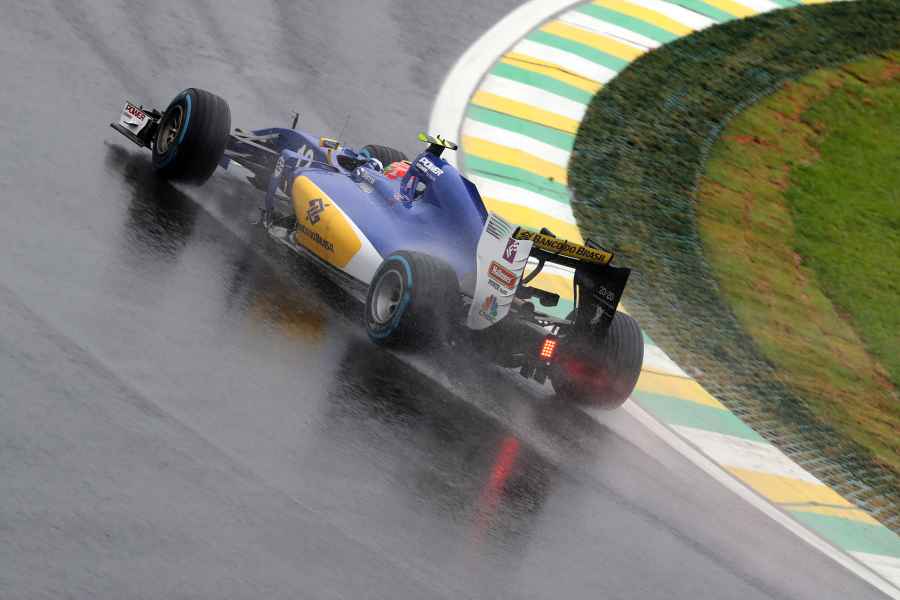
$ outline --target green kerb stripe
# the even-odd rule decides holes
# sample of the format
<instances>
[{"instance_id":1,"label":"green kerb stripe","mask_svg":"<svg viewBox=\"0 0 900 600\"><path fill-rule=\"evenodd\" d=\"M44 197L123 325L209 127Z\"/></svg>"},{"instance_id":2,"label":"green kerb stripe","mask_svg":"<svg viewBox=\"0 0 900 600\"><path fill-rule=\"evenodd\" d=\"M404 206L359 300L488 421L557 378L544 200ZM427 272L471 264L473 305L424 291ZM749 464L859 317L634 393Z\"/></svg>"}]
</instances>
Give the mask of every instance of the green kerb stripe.
<instances>
[{"instance_id":1,"label":"green kerb stripe","mask_svg":"<svg viewBox=\"0 0 900 600\"><path fill-rule=\"evenodd\" d=\"M470 104L467 113L468 118L517 133L528 136L540 141L557 147L566 151L571 152L574 142L575 136L564 132L513 116Z\"/></svg>"},{"instance_id":2,"label":"green kerb stripe","mask_svg":"<svg viewBox=\"0 0 900 600\"><path fill-rule=\"evenodd\" d=\"M536 87L586 105L591 101L594 94L562 82L549 76L524 69L505 63L498 63L489 73L498 76Z\"/></svg>"},{"instance_id":3,"label":"green kerb stripe","mask_svg":"<svg viewBox=\"0 0 900 600\"><path fill-rule=\"evenodd\" d=\"M569 205L569 194L565 186L530 172L498 162L481 158L472 154L466 153L464 161L466 172L473 172L477 174L500 182L519 187L538 193L563 204Z\"/></svg>"},{"instance_id":4,"label":"green kerb stripe","mask_svg":"<svg viewBox=\"0 0 900 600\"><path fill-rule=\"evenodd\" d=\"M793 517L835 545L847 551L885 555L900 558L900 537L884 526L870 524L848 519L821 514L797 511L790 511Z\"/></svg>"},{"instance_id":5,"label":"green kerb stripe","mask_svg":"<svg viewBox=\"0 0 900 600\"><path fill-rule=\"evenodd\" d=\"M777 4L781 7L792 7L797 6L801 4L801 2L793 0L771 0L776 4Z\"/></svg>"},{"instance_id":6,"label":"green kerb stripe","mask_svg":"<svg viewBox=\"0 0 900 600\"><path fill-rule=\"evenodd\" d=\"M701 0L666 0L674 4L679 5L710 18L711 19L720 23L732 20L738 17L722 10L706 3Z\"/></svg>"},{"instance_id":7,"label":"green kerb stripe","mask_svg":"<svg viewBox=\"0 0 900 600\"><path fill-rule=\"evenodd\" d=\"M631 396L646 410L662 421L668 424L686 426L708 431L730 435L753 441L764 442L765 440L729 411L716 408L669 396L635 390Z\"/></svg>"},{"instance_id":8,"label":"green kerb stripe","mask_svg":"<svg viewBox=\"0 0 900 600\"><path fill-rule=\"evenodd\" d=\"M666 43L675 40L678 36L668 31L630 16L593 4L586 4L574 9L590 16L627 29L662 43Z\"/></svg>"},{"instance_id":9,"label":"green kerb stripe","mask_svg":"<svg viewBox=\"0 0 900 600\"><path fill-rule=\"evenodd\" d=\"M526 39L536 42L575 54L593 62L604 66L617 72L625 68L629 61L611 55L584 44L541 31L535 31L526 36Z\"/></svg>"}]
</instances>

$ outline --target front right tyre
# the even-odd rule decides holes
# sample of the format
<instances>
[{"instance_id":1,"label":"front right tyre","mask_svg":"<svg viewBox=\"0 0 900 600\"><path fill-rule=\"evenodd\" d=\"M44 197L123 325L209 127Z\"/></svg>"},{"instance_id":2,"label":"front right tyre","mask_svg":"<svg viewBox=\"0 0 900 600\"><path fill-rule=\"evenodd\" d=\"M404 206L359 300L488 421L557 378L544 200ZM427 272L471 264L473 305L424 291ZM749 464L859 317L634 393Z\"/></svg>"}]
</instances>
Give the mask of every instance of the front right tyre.
<instances>
[{"instance_id":1,"label":"front right tyre","mask_svg":"<svg viewBox=\"0 0 900 600\"><path fill-rule=\"evenodd\" d=\"M165 179L202 184L212 175L224 153L231 127L230 109L226 101L213 93L198 88L188 88L174 98L160 120L152 148L152 162L157 173Z\"/></svg>"}]
</instances>

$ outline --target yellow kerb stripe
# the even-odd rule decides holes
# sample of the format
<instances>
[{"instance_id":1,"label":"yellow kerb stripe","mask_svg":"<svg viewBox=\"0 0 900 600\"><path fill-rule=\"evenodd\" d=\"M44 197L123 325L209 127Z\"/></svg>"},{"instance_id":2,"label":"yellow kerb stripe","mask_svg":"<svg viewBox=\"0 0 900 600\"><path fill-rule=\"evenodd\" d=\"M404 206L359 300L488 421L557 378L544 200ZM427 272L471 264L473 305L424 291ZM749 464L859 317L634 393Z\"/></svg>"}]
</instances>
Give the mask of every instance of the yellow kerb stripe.
<instances>
[{"instance_id":1,"label":"yellow kerb stripe","mask_svg":"<svg viewBox=\"0 0 900 600\"><path fill-rule=\"evenodd\" d=\"M502 58L502 62L523 69L544 75L593 94L597 92L601 87L600 83L590 79L573 74L564 70L558 65L551 63L526 55L518 53L508 53Z\"/></svg>"},{"instance_id":2,"label":"yellow kerb stripe","mask_svg":"<svg viewBox=\"0 0 900 600\"><path fill-rule=\"evenodd\" d=\"M857 508L841 508L826 506L804 506L800 507L786 506L791 512L804 512L813 513L842 518L879 526L880 522L862 510Z\"/></svg>"},{"instance_id":3,"label":"yellow kerb stripe","mask_svg":"<svg viewBox=\"0 0 900 600\"><path fill-rule=\"evenodd\" d=\"M583 242L581 235L576 225L556 219L538 211L516 204L505 202L489 197L483 197L484 203L488 209L497 213L504 218L514 224L538 231L543 227L547 227L557 235L572 242L582 244Z\"/></svg>"},{"instance_id":4,"label":"yellow kerb stripe","mask_svg":"<svg viewBox=\"0 0 900 600\"><path fill-rule=\"evenodd\" d=\"M747 6L731 0L704 0L709 4L723 11L738 17L744 17L758 14L758 12Z\"/></svg>"},{"instance_id":5,"label":"yellow kerb stripe","mask_svg":"<svg viewBox=\"0 0 900 600\"><path fill-rule=\"evenodd\" d=\"M560 21L553 21L542 27L542 31L589 46L608 54L628 61L632 61L642 54L642 50L615 40L609 37L590 32L582 28L570 25Z\"/></svg>"},{"instance_id":6,"label":"yellow kerb stripe","mask_svg":"<svg viewBox=\"0 0 900 600\"><path fill-rule=\"evenodd\" d=\"M567 176L566 169L558 165L539 158L533 155L514 148L494 143L483 139L470 136L463 136L462 143L466 153L528 171L545 178L550 178L563 185L567 185Z\"/></svg>"},{"instance_id":7,"label":"yellow kerb stripe","mask_svg":"<svg viewBox=\"0 0 900 600\"><path fill-rule=\"evenodd\" d=\"M823 484L812 483L782 476L745 469L725 466L727 470L756 491L775 503L786 504L813 502L823 504L853 508L853 505L833 490Z\"/></svg>"},{"instance_id":8,"label":"yellow kerb stripe","mask_svg":"<svg viewBox=\"0 0 900 600\"><path fill-rule=\"evenodd\" d=\"M637 382L636 390L674 397L719 409L725 410L724 406L700 386L696 381L682 377L643 370Z\"/></svg>"},{"instance_id":9,"label":"yellow kerb stripe","mask_svg":"<svg viewBox=\"0 0 900 600\"><path fill-rule=\"evenodd\" d=\"M677 35L682 36L692 33L692 29L662 14L628 2L624 0L595 0L594 4L598 5L635 18L650 24L654 25Z\"/></svg>"},{"instance_id":10,"label":"yellow kerb stripe","mask_svg":"<svg viewBox=\"0 0 900 600\"><path fill-rule=\"evenodd\" d=\"M572 134L577 133L579 122L557 114L514 100L483 91L477 91L472 98L471 103L486 108L537 123Z\"/></svg>"}]
</instances>

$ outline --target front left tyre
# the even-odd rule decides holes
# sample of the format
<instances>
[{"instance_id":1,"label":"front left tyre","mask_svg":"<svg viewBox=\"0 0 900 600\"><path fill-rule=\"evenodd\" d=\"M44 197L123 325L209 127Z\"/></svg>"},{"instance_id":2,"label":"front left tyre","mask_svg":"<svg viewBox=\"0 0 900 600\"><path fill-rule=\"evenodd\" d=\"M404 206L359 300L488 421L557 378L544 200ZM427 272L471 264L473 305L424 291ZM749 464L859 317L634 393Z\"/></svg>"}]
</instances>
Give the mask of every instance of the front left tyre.
<instances>
[{"instance_id":1,"label":"front left tyre","mask_svg":"<svg viewBox=\"0 0 900 600\"><path fill-rule=\"evenodd\" d=\"M231 127L230 109L226 101L213 93L197 88L188 88L174 98L161 118L152 148L152 159L154 168L159 175L170 180L202 184L212 175L224 153Z\"/></svg>"},{"instance_id":2,"label":"front left tyre","mask_svg":"<svg viewBox=\"0 0 900 600\"><path fill-rule=\"evenodd\" d=\"M399 251L386 258L373 277L365 302L365 326L370 339L379 344L403 347L421 347L440 344L455 321L455 311L460 305L459 283L455 271L445 262L435 257L417 252Z\"/></svg>"}]
</instances>

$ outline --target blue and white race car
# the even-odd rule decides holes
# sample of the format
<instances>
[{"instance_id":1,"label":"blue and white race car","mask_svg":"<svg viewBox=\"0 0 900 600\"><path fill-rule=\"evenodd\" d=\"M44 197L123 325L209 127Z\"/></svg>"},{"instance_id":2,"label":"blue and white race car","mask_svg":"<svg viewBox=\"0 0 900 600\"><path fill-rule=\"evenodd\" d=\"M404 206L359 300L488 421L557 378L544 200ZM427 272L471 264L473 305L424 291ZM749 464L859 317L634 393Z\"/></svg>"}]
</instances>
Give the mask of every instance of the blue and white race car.
<instances>
[{"instance_id":1,"label":"blue and white race car","mask_svg":"<svg viewBox=\"0 0 900 600\"><path fill-rule=\"evenodd\" d=\"M220 167L227 169L232 162L248 170L250 182L263 193L260 223L274 239L321 265L348 287L365 294L365 328L374 343L405 347L465 343L502 367L517 368L522 375L544 383L548 375L559 398L608 407L620 406L635 387L643 359L643 338L636 322L617 308L631 270L610 265L614 255L593 244L581 245L557 237L548 230L534 231L515 226L487 210L476 187L441 155L457 146L439 136L419 135L428 147L411 161L400 151L376 144L353 150L332 139L309 135L292 127L232 131L229 106L220 96L192 87L178 94L164 111L152 110L127 102L113 128L152 153L153 168L165 179L202 184ZM565 320L542 311L559 303L559 295L529 285L548 262L574 271L575 307Z\"/></svg>"}]
</instances>

